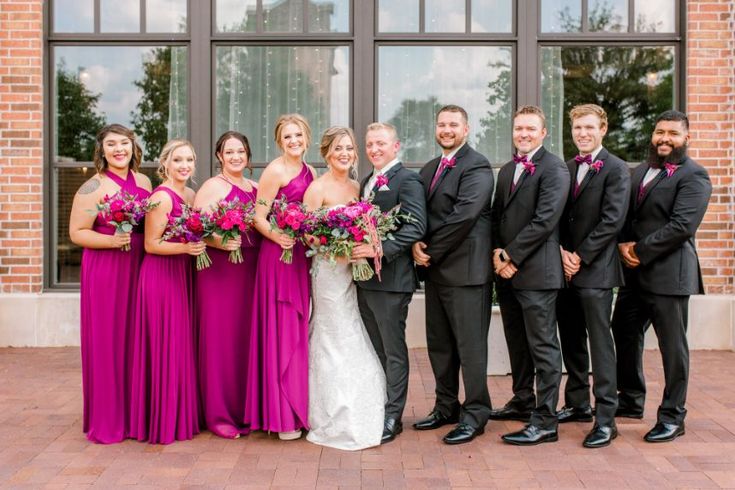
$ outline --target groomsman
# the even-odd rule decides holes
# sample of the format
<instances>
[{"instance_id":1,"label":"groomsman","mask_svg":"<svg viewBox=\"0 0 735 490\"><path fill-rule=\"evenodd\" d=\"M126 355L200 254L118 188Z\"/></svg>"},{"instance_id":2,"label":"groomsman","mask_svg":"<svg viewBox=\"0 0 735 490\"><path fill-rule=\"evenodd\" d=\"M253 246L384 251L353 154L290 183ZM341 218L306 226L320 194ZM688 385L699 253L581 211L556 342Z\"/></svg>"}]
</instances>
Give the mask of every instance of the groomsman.
<instances>
[{"instance_id":1,"label":"groomsman","mask_svg":"<svg viewBox=\"0 0 735 490\"><path fill-rule=\"evenodd\" d=\"M466 141L469 131L467 112L459 106L447 105L440 109L436 117L435 136L443 154L428 162L421 171L427 202L428 227L423 239L413 246L413 256L425 280L427 341L430 361L436 382L434 407L428 416L414 424L416 430L429 430L453 423L458 423L442 440L448 444L466 443L483 433L491 407L487 383L487 337L489 328L491 305L490 244L490 210L494 177L487 158L471 148ZM460 367L466 400L461 405L458 398Z\"/></svg>"},{"instance_id":2,"label":"groomsman","mask_svg":"<svg viewBox=\"0 0 735 490\"><path fill-rule=\"evenodd\" d=\"M657 118L651 141L648 161L635 169L631 180L633 188L626 220L618 247L626 269L626 286L619 290L612 322L612 327L617 353L617 373L619 397L618 417L642 418L646 391L642 365L644 333L652 323L656 333L664 369L665 386L655 425L643 438L649 442L670 441L685 433L685 404L688 381L689 355L686 335L690 294L703 294L703 284L695 244L695 234L704 216L711 192L711 184L706 170L687 155L689 139L689 123L686 114L674 110L664 112Z\"/></svg>"},{"instance_id":3,"label":"groomsman","mask_svg":"<svg viewBox=\"0 0 735 490\"><path fill-rule=\"evenodd\" d=\"M367 127L366 142L366 152L374 171L361 182L361 195L364 199L374 195L373 202L385 212L400 204L401 213L410 215L393 234L393 239L382 241L381 280L375 276L370 280L357 282L358 305L363 321L386 375L387 395L384 426L381 443L391 442L402 430L402 416L407 396L409 369L408 351L405 338L406 320L410 301L418 283L411 252L412 244L422 237L426 228L426 209L422 183L417 174L403 167L397 156L400 146L396 130L391 124L373 123ZM374 248L369 245L359 245L353 249L353 259L374 257Z\"/></svg>"},{"instance_id":4,"label":"groomsman","mask_svg":"<svg viewBox=\"0 0 735 490\"><path fill-rule=\"evenodd\" d=\"M558 290L565 285L560 252L559 222L567 199L570 179L566 163L541 146L547 133L544 112L536 106L523 106L514 114L512 136L518 154L500 170L492 211L493 263L497 277L497 293L511 364L514 396L504 407L491 413L491 418L530 420L524 429L501 436L505 442L518 445L531 445L558 440L556 411L561 373L561 356L557 333L555 304ZM534 395L534 370L537 391Z\"/></svg>"},{"instance_id":5,"label":"groomsman","mask_svg":"<svg viewBox=\"0 0 735 490\"><path fill-rule=\"evenodd\" d=\"M602 142L608 128L607 113L594 103L575 106L570 112L573 140L580 154L567 162L571 179L571 190L561 222L562 263L569 288L560 290L557 302L558 325L564 363L568 374L565 389L565 405L558 413L559 423L576 421L587 422L593 419L590 401L589 368L591 354L595 402L595 424L584 440L583 446L593 448L606 446L618 435L614 419L617 406L617 392L615 370L615 348L610 326L614 288L623 285L623 272L617 249L617 238L625 220L630 191L630 173L626 163L603 147ZM590 347L588 354L588 334Z\"/></svg>"}]
</instances>

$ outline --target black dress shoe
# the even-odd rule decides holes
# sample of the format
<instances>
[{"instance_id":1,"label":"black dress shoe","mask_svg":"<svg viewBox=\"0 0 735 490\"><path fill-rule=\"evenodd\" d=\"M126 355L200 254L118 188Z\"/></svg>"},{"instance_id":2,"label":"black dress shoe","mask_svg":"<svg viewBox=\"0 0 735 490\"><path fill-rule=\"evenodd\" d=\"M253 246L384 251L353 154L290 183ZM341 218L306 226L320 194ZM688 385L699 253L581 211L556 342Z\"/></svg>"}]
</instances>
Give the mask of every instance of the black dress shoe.
<instances>
[{"instance_id":1,"label":"black dress shoe","mask_svg":"<svg viewBox=\"0 0 735 490\"><path fill-rule=\"evenodd\" d=\"M381 444L387 443L395 439L397 435L401 433L403 429L403 426L401 421L391 417L385 419L384 428L381 439Z\"/></svg>"},{"instance_id":2,"label":"black dress shoe","mask_svg":"<svg viewBox=\"0 0 735 490\"><path fill-rule=\"evenodd\" d=\"M494 410L491 410L489 418L495 420L516 420L524 422L528 422L530 418L531 414L531 410L525 411L519 410L512 406L507 405L502 408Z\"/></svg>"},{"instance_id":3,"label":"black dress shoe","mask_svg":"<svg viewBox=\"0 0 735 490\"><path fill-rule=\"evenodd\" d=\"M608 446L612 440L616 438L618 434L616 426L605 426L595 425L591 431L586 436L583 442L583 446L587 448L598 448Z\"/></svg>"},{"instance_id":4,"label":"black dress shoe","mask_svg":"<svg viewBox=\"0 0 735 490\"><path fill-rule=\"evenodd\" d=\"M648 442L666 442L671 441L680 436L685 434L685 427L683 422L679 425L658 422L643 438Z\"/></svg>"},{"instance_id":5,"label":"black dress shoe","mask_svg":"<svg viewBox=\"0 0 735 490\"><path fill-rule=\"evenodd\" d=\"M502 436L502 440L509 444L526 446L527 445L535 445L548 442L553 442L558 440L558 433L556 429L543 429L535 425L529 424L523 429L519 431L507 434Z\"/></svg>"},{"instance_id":6,"label":"black dress shoe","mask_svg":"<svg viewBox=\"0 0 735 490\"><path fill-rule=\"evenodd\" d=\"M458 416L456 415L447 417L437 410L433 410L426 418L420 420L413 424L413 428L417 430L431 430L450 424L458 423Z\"/></svg>"},{"instance_id":7,"label":"black dress shoe","mask_svg":"<svg viewBox=\"0 0 735 490\"><path fill-rule=\"evenodd\" d=\"M484 428L475 428L465 423L459 423L457 426L444 436L443 441L444 443L452 445L466 443L472 441L477 436L484 433Z\"/></svg>"},{"instance_id":8,"label":"black dress shoe","mask_svg":"<svg viewBox=\"0 0 735 490\"><path fill-rule=\"evenodd\" d=\"M589 405L585 408L566 407L565 405L557 414L558 421L559 423L576 422L589 422L593 421L592 409Z\"/></svg>"},{"instance_id":9,"label":"black dress shoe","mask_svg":"<svg viewBox=\"0 0 735 490\"><path fill-rule=\"evenodd\" d=\"M637 410L620 407L616 410L615 417L629 418L634 419L643 419L643 412Z\"/></svg>"}]
</instances>

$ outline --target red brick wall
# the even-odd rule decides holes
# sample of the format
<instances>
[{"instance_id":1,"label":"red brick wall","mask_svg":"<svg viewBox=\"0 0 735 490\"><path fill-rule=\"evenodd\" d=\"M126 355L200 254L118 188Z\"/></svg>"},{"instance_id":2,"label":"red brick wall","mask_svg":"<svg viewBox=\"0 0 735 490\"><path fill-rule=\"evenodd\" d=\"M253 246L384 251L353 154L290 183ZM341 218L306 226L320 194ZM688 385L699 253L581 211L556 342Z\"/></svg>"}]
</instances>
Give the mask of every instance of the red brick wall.
<instances>
[{"instance_id":1,"label":"red brick wall","mask_svg":"<svg viewBox=\"0 0 735 490\"><path fill-rule=\"evenodd\" d=\"M0 292L39 292L42 287L43 242L42 238L43 104L42 61L43 25L42 0L0 0ZM692 156L707 167L712 179L714 190L708 213L698 235L698 245L707 292L735 294L735 216L733 166L735 159L735 0L687 0L688 23L687 42L687 108L692 124Z\"/></svg>"},{"instance_id":2,"label":"red brick wall","mask_svg":"<svg viewBox=\"0 0 735 490\"><path fill-rule=\"evenodd\" d=\"M42 225L43 125L43 81L42 77L43 17L42 0L1 0L0 5L0 289L3 293L18 292L40 292L42 287L43 247Z\"/></svg>"},{"instance_id":3,"label":"red brick wall","mask_svg":"<svg viewBox=\"0 0 735 490\"><path fill-rule=\"evenodd\" d=\"M713 192L708 211L697 237L698 247L707 293L735 293L735 210L733 200L733 163L735 159L735 0L688 0L687 5L687 106L691 124L691 155L708 169L713 185Z\"/></svg>"}]
</instances>

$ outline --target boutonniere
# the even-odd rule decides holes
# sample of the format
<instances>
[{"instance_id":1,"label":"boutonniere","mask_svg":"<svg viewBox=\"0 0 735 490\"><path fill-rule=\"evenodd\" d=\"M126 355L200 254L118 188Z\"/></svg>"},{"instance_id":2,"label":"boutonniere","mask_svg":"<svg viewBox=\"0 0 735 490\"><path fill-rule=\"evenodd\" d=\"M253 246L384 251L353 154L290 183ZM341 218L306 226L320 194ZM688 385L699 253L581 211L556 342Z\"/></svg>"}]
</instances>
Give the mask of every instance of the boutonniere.
<instances>
[{"instance_id":1,"label":"boutonniere","mask_svg":"<svg viewBox=\"0 0 735 490\"><path fill-rule=\"evenodd\" d=\"M666 173L667 178L672 176L677 169L679 168L678 165L671 163L665 163L664 166Z\"/></svg>"},{"instance_id":2,"label":"boutonniere","mask_svg":"<svg viewBox=\"0 0 735 490\"><path fill-rule=\"evenodd\" d=\"M527 155L519 156L514 155L513 160L515 164L521 163L523 166L525 171L529 173L531 176L534 175L536 168L536 164L528 159Z\"/></svg>"},{"instance_id":3,"label":"boutonniere","mask_svg":"<svg viewBox=\"0 0 735 490\"><path fill-rule=\"evenodd\" d=\"M386 175L382 174L381 174L377 176L375 183L375 187L377 187L379 191L380 190L390 190L387 186L389 180Z\"/></svg>"},{"instance_id":4,"label":"boutonniere","mask_svg":"<svg viewBox=\"0 0 735 490\"><path fill-rule=\"evenodd\" d=\"M596 172L594 173L599 173L604 165L604 162L601 160L597 160L590 164L589 163L590 168L594 170Z\"/></svg>"}]
</instances>

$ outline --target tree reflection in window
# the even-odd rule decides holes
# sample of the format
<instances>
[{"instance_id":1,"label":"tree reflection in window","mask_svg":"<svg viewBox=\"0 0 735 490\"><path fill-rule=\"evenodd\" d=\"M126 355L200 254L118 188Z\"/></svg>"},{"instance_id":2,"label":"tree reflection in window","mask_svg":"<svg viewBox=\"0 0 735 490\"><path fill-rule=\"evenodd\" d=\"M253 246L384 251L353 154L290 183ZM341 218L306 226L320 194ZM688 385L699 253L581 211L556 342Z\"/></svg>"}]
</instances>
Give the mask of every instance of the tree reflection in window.
<instances>
[{"instance_id":1,"label":"tree reflection in window","mask_svg":"<svg viewBox=\"0 0 735 490\"><path fill-rule=\"evenodd\" d=\"M674 106L674 48L666 46L653 47L545 47L541 49L541 93L542 105L547 115L549 134L547 145L554 152L567 158L577 153L571 136L568 112L573 106L583 103L595 103L603 107L608 113L609 129L605 142L606 147L627 161L640 161L644 159L656 115Z\"/></svg>"}]
</instances>

